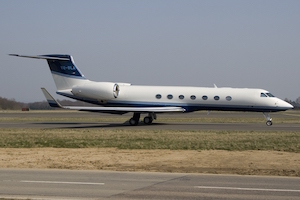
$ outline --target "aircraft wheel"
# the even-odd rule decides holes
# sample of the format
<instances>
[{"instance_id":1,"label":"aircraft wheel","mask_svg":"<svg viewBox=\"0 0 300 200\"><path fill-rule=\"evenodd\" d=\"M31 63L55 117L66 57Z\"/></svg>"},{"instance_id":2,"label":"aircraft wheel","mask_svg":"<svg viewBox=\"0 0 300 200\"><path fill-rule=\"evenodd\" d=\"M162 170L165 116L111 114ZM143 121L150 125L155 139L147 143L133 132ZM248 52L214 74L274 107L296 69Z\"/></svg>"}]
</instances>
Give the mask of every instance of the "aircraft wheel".
<instances>
[{"instance_id":1,"label":"aircraft wheel","mask_svg":"<svg viewBox=\"0 0 300 200\"><path fill-rule=\"evenodd\" d=\"M138 120L137 120L133 118L132 117L129 121L129 124L132 125L137 125L138 124Z\"/></svg>"},{"instance_id":2,"label":"aircraft wheel","mask_svg":"<svg viewBox=\"0 0 300 200\"><path fill-rule=\"evenodd\" d=\"M151 117L145 117L144 120L143 120L145 124L151 124L153 122L153 118Z\"/></svg>"},{"instance_id":3,"label":"aircraft wheel","mask_svg":"<svg viewBox=\"0 0 300 200\"><path fill-rule=\"evenodd\" d=\"M271 126L272 124L272 120L271 122L270 120L266 122L266 124L267 126Z\"/></svg>"}]
</instances>

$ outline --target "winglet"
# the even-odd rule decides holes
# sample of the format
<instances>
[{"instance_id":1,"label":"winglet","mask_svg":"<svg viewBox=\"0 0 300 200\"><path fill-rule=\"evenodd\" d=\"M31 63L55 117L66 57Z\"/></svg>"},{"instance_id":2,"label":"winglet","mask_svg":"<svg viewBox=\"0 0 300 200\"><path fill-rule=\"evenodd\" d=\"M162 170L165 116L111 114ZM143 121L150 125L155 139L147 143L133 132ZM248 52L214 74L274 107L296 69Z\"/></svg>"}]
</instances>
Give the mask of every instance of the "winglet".
<instances>
[{"instance_id":1,"label":"winglet","mask_svg":"<svg viewBox=\"0 0 300 200\"><path fill-rule=\"evenodd\" d=\"M48 103L51 107L62 108L64 107L60 105L62 104L59 104L59 102L57 102L45 88L41 88L42 91L44 95L47 100Z\"/></svg>"}]
</instances>

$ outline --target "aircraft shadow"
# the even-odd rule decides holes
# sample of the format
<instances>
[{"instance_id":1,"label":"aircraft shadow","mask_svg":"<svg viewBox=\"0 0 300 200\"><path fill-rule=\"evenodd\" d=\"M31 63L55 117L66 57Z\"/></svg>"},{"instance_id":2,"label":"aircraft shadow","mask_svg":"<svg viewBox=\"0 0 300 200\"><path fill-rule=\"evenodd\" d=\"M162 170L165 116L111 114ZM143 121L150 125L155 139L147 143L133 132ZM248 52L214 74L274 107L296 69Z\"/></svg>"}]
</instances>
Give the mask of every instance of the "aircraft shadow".
<instances>
[{"instance_id":1,"label":"aircraft shadow","mask_svg":"<svg viewBox=\"0 0 300 200\"><path fill-rule=\"evenodd\" d=\"M123 128L129 127L133 128L134 127L143 127L154 126L167 125L164 123L153 123L150 125L145 124L142 122L140 123L136 126L131 126L127 121L123 123L89 123L71 122L51 122L35 123L32 124L42 125L45 125L45 128L65 129L71 129L69 128L76 129L97 128L116 128L125 127Z\"/></svg>"}]
</instances>

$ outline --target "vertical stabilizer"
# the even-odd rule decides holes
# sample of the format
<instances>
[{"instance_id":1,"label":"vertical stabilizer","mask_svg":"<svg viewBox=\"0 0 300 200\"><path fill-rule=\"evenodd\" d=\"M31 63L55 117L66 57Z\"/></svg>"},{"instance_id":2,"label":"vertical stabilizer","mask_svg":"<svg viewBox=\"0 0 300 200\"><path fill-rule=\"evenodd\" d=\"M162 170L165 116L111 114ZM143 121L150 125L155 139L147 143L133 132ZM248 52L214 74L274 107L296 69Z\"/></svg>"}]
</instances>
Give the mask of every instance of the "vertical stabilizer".
<instances>
[{"instance_id":1,"label":"vertical stabilizer","mask_svg":"<svg viewBox=\"0 0 300 200\"><path fill-rule=\"evenodd\" d=\"M14 54L10 54L8 55L14 56L31 58L42 59L46 59L50 69L52 75L56 86L58 91L67 90L71 90L73 86L79 85L83 84L88 81L80 71L75 65L72 56L68 55L57 54L43 55L34 56L22 55Z\"/></svg>"},{"instance_id":2,"label":"vertical stabilizer","mask_svg":"<svg viewBox=\"0 0 300 200\"><path fill-rule=\"evenodd\" d=\"M70 89L74 86L77 85L81 85L82 83L87 81L87 80L77 67L75 65L72 56L68 55L44 55L47 57L53 57L53 59L47 59L48 64L57 88L57 90L66 90ZM57 58L63 58L67 60L65 60L55 59Z\"/></svg>"}]
</instances>

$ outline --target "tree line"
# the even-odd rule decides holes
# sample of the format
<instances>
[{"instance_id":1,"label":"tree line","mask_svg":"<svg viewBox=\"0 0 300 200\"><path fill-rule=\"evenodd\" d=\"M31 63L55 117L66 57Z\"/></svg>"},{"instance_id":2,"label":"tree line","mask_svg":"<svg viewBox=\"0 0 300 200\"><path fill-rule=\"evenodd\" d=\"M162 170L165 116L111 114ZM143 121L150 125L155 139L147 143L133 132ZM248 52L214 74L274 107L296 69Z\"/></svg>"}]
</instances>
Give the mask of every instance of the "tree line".
<instances>
[{"instance_id":1,"label":"tree line","mask_svg":"<svg viewBox=\"0 0 300 200\"><path fill-rule=\"evenodd\" d=\"M298 109L299 111L300 107L300 97L299 97L295 100L297 101L293 101L286 98L284 100L294 106L294 109Z\"/></svg>"},{"instance_id":2,"label":"tree line","mask_svg":"<svg viewBox=\"0 0 300 200\"><path fill-rule=\"evenodd\" d=\"M19 102L14 99L9 99L1 97L0 98L0 110L20 110L24 109L35 110L53 110L57 109L55 108L50 107L47 101L43 101L37 102L27 103ZM61 100L62 101L57 100L63 105L74 106L93 106L93 105L83 102L79 101Z\"/></svg>"}]
</instances>

